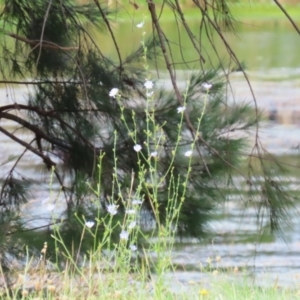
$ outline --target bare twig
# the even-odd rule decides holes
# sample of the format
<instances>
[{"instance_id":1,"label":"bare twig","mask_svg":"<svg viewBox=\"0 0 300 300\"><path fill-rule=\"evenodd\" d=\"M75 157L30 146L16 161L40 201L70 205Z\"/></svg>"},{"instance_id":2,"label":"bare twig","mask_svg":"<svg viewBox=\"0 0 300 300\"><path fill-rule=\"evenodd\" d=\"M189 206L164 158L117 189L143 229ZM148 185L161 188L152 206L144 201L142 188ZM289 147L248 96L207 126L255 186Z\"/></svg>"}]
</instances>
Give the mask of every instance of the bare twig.
<instances>
[{"instance_id":1,"label":"bare twig","mask_svg":"<svg viewBox=\"0 0 300 300\"><path fill-rule=\"evenodd\" d=\"M297 26L296 24L284 8L278 1L279 0L274 0L275 3L286 16L289 20L295 29L298 33L300 36L300 30Z\"/></svg>"},{"instance_id":2,"label":"bare twig","mask_svg":"<svg viewBox=\"0 0 300 300\"><path fill-rule=\"evenodd\" d=\"M10 114L5 112L1 112L0 115L0 119L3 118L11 120L16 122L23 126L31 131L36 134L36 136L43 139L66 150L71 150L71 146L68 145L58 139L52 137L46 134L36 126L25 120L15 115ZM40 153L39 151L35 150L36 152L33 153ZM22 141L19 138L18 141ZM20 144L24 146L21 142ZM29 147L28 149L32 151Z\"/></svg>"},{"instance_id":3,"label":"bare twig","mask_svg":"<svg viewBox=\"0 0 300 300\"><path fill-rule=\"evenodd\" d=\"M43 39L44 35L45 25L46 27L46 22L48 18L49 13L52 3L53 0L50 0L46 11L43 23L41 34L39 46L39 52L36 63L36 67L38 65L41 54L42 48Z\"/></svg>"},{"instance_id":4,"label":"bare twig","mask_svg":"<svg viewBox=\"0 0 300 300\"><path fill-rule=\"evenodd\" d=\"M20 161L26 152L27 152L28 148L26 147L23 152L24 153L21 153L17 159L14 164L11 168L2 186L2 188L0 194L0 199L2 198L5 186L7 185L8 181L14 170L17 166ZM34 140L35 142L35 139L34 139L28 144L31 145Z\"/></svg>"},{"instance_id":5,"label":"bare twig","mask_svg":"<svg viewBox=\"0 0 300 300\"><path fill-rule=\"evenodd\" d=\"M180 16L182 22L185 28L185 29L189 36L190 40L192 43L195 49L198 53L203 63L205 63L205 60L201 53L201 49L195 42L195 38L188 25L187 24L183 13L178 0L175 0L176 6L176 8Z\"/></svg>"},{"instance_id":6,"label":"bare twig","mask_svg":"<svg viewBox=\"0 0 300 300\"><path fill-rule=\"evenodd\" d=\"M116 49L119 60L119 69L122 70L122 60L118 44L117 43L114 34L112 30L109 22L107 18L104 13L98 0L94 0L95 3L99 10L102 17L106 24L111 36Z\"/></svg>"},{"instance_id":7,"label":"bare twig","mask_svg":"<svg viewBox=\"0 0 300 300\"><path fill-rule=\"evenodd\" d=\"M18 138L14 135L9 132L2 127L0 125L0 131L10 138L18 143L23 146L30 151L43 159L43 160L49 169L50 168L53 166L57 166L56 165L49 157L45 155L41 152L36 149L29 144Z\"/></svg>"}]
</instances>

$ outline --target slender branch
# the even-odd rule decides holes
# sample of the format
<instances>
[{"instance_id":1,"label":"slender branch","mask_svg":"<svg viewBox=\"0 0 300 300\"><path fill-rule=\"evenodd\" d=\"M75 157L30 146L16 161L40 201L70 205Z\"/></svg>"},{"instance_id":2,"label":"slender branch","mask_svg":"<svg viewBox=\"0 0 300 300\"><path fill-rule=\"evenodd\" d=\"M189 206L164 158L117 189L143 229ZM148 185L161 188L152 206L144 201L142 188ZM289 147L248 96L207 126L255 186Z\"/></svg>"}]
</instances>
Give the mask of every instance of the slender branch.
<instances>
[{"instance_id":1,"label":"slender branch","mask_svg":"<svg viewBox=\"0 0 300 300\"><path fill-rule=\"evenodd\" d=\"M286 16L289 20L295 29L298 33L300 36L300 31L296 24L284 8L278 1L279 0L273 0L275 3Z\"/></svg>"},{"instance_id":2,"label":"slender branch","mask_svg":"<svg viewBox=\"0 0 300 300\"><path fill-rule=\"evenodd\" d=\"M42 116L50 116L57 119L59 122L68 128L72 131L84 141L90 148L94 148L94 147L81 133L77 131L69 124L59 117L56 113L59 112L67 112L71 113L86 112L90 112L90 110L81 110L83 111L77 110L72 111L68 110L56 111L57 110L46 111L34 106L29 106L15 103L15 104L0 107L0 113L11 109L18 109L18 110L22 109L26 110L33 111ZM96 111L100 111L97 109L93 110Z\"/></svg>"},{"instance_id":3,"label":"slender branch","mask_svg":"<svg viewBox=\"0 0 300 300\"><path fill-rule=\"evenodd\" d=\"M157 31L163 55L165 60L166 66L169 72L170 77L176 97L178 101L181 106L184 106L184 101L176 83L175 75L168 57L167 52L164 41L164 35L159 23L158 19L156 14L155 5L151 0L147 0L149 9L151 14L152 20ZM196 130L192 124L186 111L184 113L184 117L188 128L194 140L196 138L195 135ZM212 175L211 174L203 157L200 149L198 145L198 143L194 144L196 145L197 151L204 164L206 170L209 175L210 176ZM209 146L203 138L199 136L198 138L207 146L210 148ZM217 153L216 149L215 152Z\"/></svg>"},{"instance_id":4,"label":"slender branch","mask_svg":"<svg viewBox=\"0 0 300 300\"><path fill-rule=\"evenodd\" d=\"M256 131L255 144L252 151L256 148L258 152L260 151L259 146L259 137L258 130L259 132L258 115L259 115L257 101L252 86L248 77L235 53L225 38L217 24L212 20L206 10L195 0L192 1L198 6L198 8L201 10L203 17L207 17L206 18L213 28L217 33L221 39L231 57L232 57L234 61L239 67L249 87L254 103L255 110L257 118L256 127ZM212 41L211 44L213 44Z\"/></svg>"},{"instance_id":5,"label":"slender branch","mask_svg":"<svg viewBox=\"0 0 300 300\"><path fill-rule=\"evenodd\" d=\"M46 164L48 168L51 168L52 166L56 166L56 165L49 157L45 155L41 152L36 149L29 144L18 138L14 135L9 132L2 127L0 125L0 132L4 133L7 136L21 145L43 159L44 163Z\"/></svg>"},{"instance_id":6,"label":"slender branch","mask_svg":"<svg viewBox=\"0 0 300 300\"><path fill-rule=\"evenodd\" d=\"M178 0L175 0L176 5L176 9L178 12L180 16L182 22L185 28L186 32L187 32L194 47L198 53L203 63L205 63L205 60L201 53L201 51L200 49L195 42L195 38L189 27L186 22L183 12L181 8Z\"/></svg>"},{"instance_id":7,"label":"slender branch","mask_svg":"<svg viewBox=\"0 0 300 300\"><path fill-rule=\"evenodd\" d=\"M38 45L39 45L39 52L36 63L36 67L38 65L40 58L42 49L42 45L43 41L44 33L45 28L47 19L49 15L49 13L52 3L53 0L50 0L48 4L48 5L45 15L42 28L41 34L40 41Z\"/></svg>"},{"instance_id":8,"label":"slender branch","mask_svg":"<svg viewBox=\"0 0 300 300\"><path fill-rule=\"evenodd\" d=\"M161 48L168 71L170 75L171 82L176 95L176 97L178 101L181 106L184 106L184 101L179 90L175 79L174 72L171 66L168 55L167 54L167 50L165 46L164 37L163 33L161 28L156 14L155 5L151 0L147 0L150 13L159 38Z\"/></svg>"},{"instance_id":9,"label":"slender branch","mask_svg":"<svg viewBox=\"0 0 300 300\"><path fill-rule=\"evenodd\" d=\"M120 66L119 65L120 71L122 68L122 60L119 48L117 43L113 32L111 28L110 24L103 11L98 0L94 0L94 1L100 12L102 17L104 20L110 33L114 44L118 55Z\"/></svg>"},{"instance_id":10,"label":"slender branch","mask_svg":"<svg viewBox=\"0 0 300 300\"><path fill-rule=\"evenodd\" d=\"M52 80L34 81L27 81L9 80L0 80L0 84L17 84L32 85L49 84L82 84L85 82L79 81L62 81Z\"/></svg>"},{"instance_id":11,"label":"slender branch","mask_svg":"<svg viewBox=\"0 0 300 300\"><path fill-rule=\"evenodd\" d=\"M28 148L26 147L23 152L24 153L21 153L10 170L2 186L2 188L0 194L0 199L2 199L5 186L6 186L10 177L20 161L26 152L27 152ZM28 144L31 145L32 143L35 139L34 139Z\"/></svg>"},{"instance_id":12,"label":"slender branch","mask_svg":"<svg viewBox=\"0 0 300 300\"><path fill-rule=\"evenodd\" d=\"M43 48L47 48L55 50L61 50L65 51L78 50L78 47L64 47L60 46L55 43L48 41L43 40L42 42L42 46ZM24 42L35 47L36 46L40 44L40 40L31 40L13 33L6 32L5 34L13 38Z\"/></svg>"},{"instance_id":13,"label":"slender branch","mask_svg":"<svg viewBox=\"0 0 300 300\"><path fill-rule=\"evenodd\" d=\"M55 114L56 113L63 113L61 112L69 113L88 112L98 112L102 110L98 109L78 109L74 110L68 109L60 109L52 110L46 111L48 110L42 110L39 108L35 106L26 105L22 104L15 103L13 104L6 105L4 106L0 106L0 112L8 111L13 109L17 109L19 110L21 109L33 111L43 116L51 116Z\"/></svg>"},{"instance_id":14,"label":"slender branch","mask_svg":"<svg viewBox=\"0 0 300 300\"><path fill-rule=\"evenodd\" d=\"M21 229L23 230L18 229L14 231L9 231L4 234L7 236L12 235L16 233L27 232L35 231L36 230L40 230L44 228L49 228L51 226L59 224L66 222L67 222L67 219L57 219L57 220L48 224L39 226L33 228Z\"/></svg>"},{"instance_id":15,"label":"slender branch","mask_svg":"<svg viewBox=\"0 0 300 300\"><path fill-rule=\"evenodd\" d=\"M61 141L46 134L36 126L25 120L15 115L13 115L9 113L4 112L0 112L0 119L3 118L11 120L16 122L35 133L37 136L46 140L52 144L56 145L64 149L68 150L72 150L71 147ZM40 151L34 150L37 151L33 153L40 155Z\"/></svg>"}]
</instances>

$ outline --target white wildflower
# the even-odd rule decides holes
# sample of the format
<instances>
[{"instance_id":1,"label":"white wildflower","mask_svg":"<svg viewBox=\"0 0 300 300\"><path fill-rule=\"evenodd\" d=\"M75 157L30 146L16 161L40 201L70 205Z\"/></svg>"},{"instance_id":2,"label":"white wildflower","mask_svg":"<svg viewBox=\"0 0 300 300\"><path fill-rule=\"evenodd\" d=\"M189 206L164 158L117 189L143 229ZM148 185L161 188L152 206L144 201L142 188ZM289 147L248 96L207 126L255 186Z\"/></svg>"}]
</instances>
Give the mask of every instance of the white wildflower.
<instances>
[{"instance_id":1,"label":"white wildflower","mask_svg":"<svg viewBox=\"0 0 300 300\"><path fill-rule=\"evenodd\" d=\"M209 91L211 89L212 85L213 84L208 83L204 83L200 86L207 91Z\"/></svg>"},{"instance_id":2,"label":"white wildflower","mask_svg":"<svg viewBox=\"0 0 300 300\"><path fill-rule=\"evenodd\" d=\"M122 230L120 234L120 239L124 240L128 240L129 234L127 231L123 230Z\"/></svg>"},{"instance_id":3,"label":"white wildflower","mask_svg":"<svg viewBox=\"0 0 300 300\"><path fill-rule=\"evenodd\" d=\"M132 244L129 246L129 247L131 251L136 251L137 250L137 246Z\"/></svg>"},{"instance_id":4,"label":"white wildflower","mask_svg":"<svg viewBox=\"0 0 300 300\"><path fill-rule=\"evenodd\" d=\"M142 201L138 199L134 199L133 201L132 199L132 204L134 205L138 205L142 204Z\"/></svg>"},{"instance_id":5,"label":"white wildflower","mask_svg":"<svg viewBox=\"0 0 300 300\"><path fill-rule=\"evenodd\" d=\"M152 81L148 80L144 83L145 88L148 89L152 89L154 85Z\"/></svg>"},{"instance_id":6,"label":"white wildflower","mask_svg":"<svg viewBox=\"0 0 300 300\"><path fill-rule=\"evenodd\" d=\"M109 91L109 96L115 98L117 95L119 91L119 89L117 88L112 88L110 92Z\"/></svg>"},{"instance_id":7,"label":"white wildflower","mask_svg":"<svg viewBox=\"0 0 300 300\"><path fill-rule=\"evenodd\" d=\"M209 256L206 260L207 263L210 264L212 263L212 260Z\"/></svg>"},{"instance_id":8,"label":"white wildflower","mask_svg":"<svg viewBox=\"0 0 300 300\"><path fill-rule=\"evenodd\" d=\"M136 210L133 209L129 209L125 211L127 213L125 214L132 215L136 213Z\"/></svg>"},{"instance_id":9,"label":"white wildflower","mask_svg":"<svg viewBox=\"0 0 300 300\"><path fill-rule=\"evenodd\" d=\"M137 144L133 147L136 152L139 152L142 148L142 146L138 144Z\"/></svg>"},{"instance_id":10,"label":"white wildflower","mask_svg":"<svg viewBox=\"0 0 300 300\"><path fill-rule=\"evenodd\" d=\"M149 98L153 96L154 92L152 90L151 92L147 92L146 94L147 98Z\"/></svg>"},{"instance_id":11,"label":"white wildflower","mask_svg":"<svg viewBox=\"0 0 300 300\"><path fill-rule=\"evenodd\" d=\"M144 25L144 21L143 21L135 26L138 28L142 28Z\"/></svg>"},{"instance_id":12,"label":"white wildflower","mask_svg":"<svg viewBox=\"0 0 300 300\"><path fill-rule=\"evenodd\" d=\"M186 107L184 106L179 107L177 108L177 112L180 113L184 112L186 109Z\"/></svg>"},{"instance_id":13,"label":"white wildflower","mask_svg":"<svg viewBox=\"0 0 300 300\"><path fill-rule=\"evenodd\" d=\"M118 214L117 213L117 205L113 204L109 204L107 207L107 211L112 215Z\"/></svg>"},{"instance_id":14,"label":"white wildflower","mask_svg":"<svg viewBox=\"0 0 300 300\"><path fill-rule=\"evenodd\" d=\"M184 155L184 156L189 157L192 155L193 151L191 150L189 150L185 152Z\"/></svg>"},{"instance_id":15,"label":"white wildflower","mask_svg":"<svg viewBox=\"0 0 300 300\"><path fill-rule=\"evenodd\" d=\"M136 221L133 221L129 223L128 227L129 229L133 229L136 225Z\"/></svg>"},{"instance_id":16,"label":"white wildflower","mask_svg":"<svg viewBox=\"0 0 300 300\"><path fill-rule=\"evenodd\" d=\"M153 157L157 157L158 153L157 151L154 151L150 153L150 156Z\"/></svg>"},{"instance_id":17,"label":"white wildflower","mask_svg":"<svg viewBox=\"0 0 300 300\"><path fill-rule=\"evenodd\" d=\"M87 221L86 223L85 221L85 226L89 228L92 228L95 224L95 222L93 221Z\"/></svg>"},{"instance_id":18,"label":"white wildflower","mask_svg":"<svg viewBox=\"0 0 300 300\"><path fill-rule=\"evenodd\" d=\"M47 207L48 211L53 211L55 209L55 205L53 204L48 204Z\"/></svg>"}]
</instances>

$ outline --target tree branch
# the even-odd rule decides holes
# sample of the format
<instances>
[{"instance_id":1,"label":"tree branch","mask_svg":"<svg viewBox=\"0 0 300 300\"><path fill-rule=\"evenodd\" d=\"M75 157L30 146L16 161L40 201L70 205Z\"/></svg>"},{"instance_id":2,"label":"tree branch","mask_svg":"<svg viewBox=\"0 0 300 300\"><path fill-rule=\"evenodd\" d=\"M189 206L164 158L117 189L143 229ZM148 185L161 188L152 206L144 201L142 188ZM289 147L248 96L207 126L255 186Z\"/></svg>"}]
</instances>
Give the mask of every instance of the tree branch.
<instances>
[{"instance_id":1,"label":"tree branch","mask_svg":"<svg viewBox=\"0 0 300 300\"><path fill-rule=\"evenodd\" d=\"M52 80L34 81L27 81L9 80L0 80L0 84L14 84L31 85L49 84L78 84L80 85L85 83L86 82L80 81L64 81Z\"/></svg>"},{"instance_id":2,"label":"tree branch","mask_svg":"<svg viewBox=\"0 0 300 300\"><path fill-rule=\"evenodd\" d=\"M122 68L122 60L119 48L117 43L113 32L111 28L110 24L103 11L100 5L98 0L94 0L95 3L99 10L101 15L105 22L109 31L116 49L118 55L120 66L119 65L120 71Z\"/></svg>"},{"instance_id":3,"label":"tree branch","mask_svg":"<svg viewBox=\"0 0 300 300\"><path fill-rule=\"evenodd\" d=\"M42 116L50 116L57 119L58 121L67 127L72 131L86 143L90 148L94 149L94 147L81 133L77 131L71 126L66 122L58 116L57 117L56 113L61 112L73 113L84 112L90 112L92 111L97 112L101 111L99 109L95 109L91 110L90 109L84 110L72 110L74 111L68 110L54 110L46 111L34 106L29 106L22 104L18 104L16 103L12 105L0 106L0 113L12 109L18 109L18 110L22 109L26 110L33 111ZM38 137L42 138L40 135Z\"/></svg>"},{"instance_id":4,"label":"tree branch","mask_svg":"<svg viewBox=\"0 0 300 300\"><path fill-rule=\"evenodd\" d=\"M41 115L46 116L50 116L56 113L63 113L63 112L67 113L86 112L99 112L102 110L98 109L78 109L74 110L68 109L60 109L52 110L46 111L48 110L42 110L39 108L35 106L26 105L22 104L15 103L13 104L6 105L4 106L0 106L0 112L2 112L7 111L12 109L16 109L20 110L21 109L33 111Z\"/></svg>"},{"instance_id":5,"label":"tree branch","mask_svg":"<svg viewBox=\"0 0 300 300\"><path fill-rule=\"evenodd\" d=\"M289 20L295 29L298 33L300 36L300 31L296 24L284 8L277 0L274 0L275 3L286 16Z\"/></svg>"},{"instance_id":6,"label":"tree branch","mask_svg":"<svg viewBox=\"0 0 300 300\"><path fill-rule=\"evenodd\" d=\"M0 199L2 199L4 190L8 182L8 181L12 174L15 169L22 158L27 151L29 149L26 147L21 155L19 155L19 156L7 175L5 180L2 186L2 188L0 194ZM35 139L34 139L28 144L31 145L32 143Z\"/></svg>"},{"instance_id":7,"label":"tree branch","mask_svg":"<svg viewBox=\"0 0 300 300\"><path fill-rule=\"evenodd\" d=\"M5 34L17 40L19 40L35 47L39 45L40 45L41 43L41 47L56 50L61 50L65 51L78 50L78 47L63 47L56 44L52 42L43 40L42 43L42 45L40 40L32 40L18 35L13 33L6 32Z\"/></svg>"},{"instance_id":8,"label":"tree branch","mask_svg":"<svg viewBox=\"0 0 300 300\"><path fill-rule=\"evenodd\" d=\"M71 150L71 147L67 145L61 141L57 139L47 135L41 130L36 126L25 120L17 116L4 112L0 112L0 119L3 118L11 120L16 122L35 133L37 136L44 139L52 144L56 145L66 150ZM39 152L37 151L37 153L41 153ZM20 141L22 140L17 139Z\"/></svg>"},{"instance_id":9,"label":"tree branch","mask_svg":"<svg viewBox=\"0 0 300 300\"><path fill-rule=\"evenodd\" d=\"M48 4L48 5L44 19L41 33L40 41L38 45L39 47L39 52L38 57L36 62L36 66L38 65L41 54L43 41L45 27L46 25L46 23L49 13L52 3L53 0L50 0Z\"/></svg>"},{"instance_id":10,"label":"tree branch","mask_svg":"<svg viewBox=\"0 0 300 300\"><path fill-rule=\"evenodd\" d=\"M43 159L44 163L46 164L49 169L51 169L52 166L56 166L56 165L49 157L45 155L41 152L37 150L29 144L18 138L14 135L9 132L2 127L0 125L0 132L4 133L7 136L21 145Z\"/></svg>"},{"instance_id":11,"label":"tree branch","mask_svg":"<svg viewBox=\"0 0 300 300\"><path fill-rule=\"evenodd\" d=\"M195 42L195 38L189 27L186 22L183 12L181 8L178 0L175 0L176 5L176 9L178 12L180 16L182 22L185 28L186 32L187 32L194 47L198 53L203 63L205 63L205 60L201 53L201 51L198 46L197 46Z\"/></svg>"}]
</instances>

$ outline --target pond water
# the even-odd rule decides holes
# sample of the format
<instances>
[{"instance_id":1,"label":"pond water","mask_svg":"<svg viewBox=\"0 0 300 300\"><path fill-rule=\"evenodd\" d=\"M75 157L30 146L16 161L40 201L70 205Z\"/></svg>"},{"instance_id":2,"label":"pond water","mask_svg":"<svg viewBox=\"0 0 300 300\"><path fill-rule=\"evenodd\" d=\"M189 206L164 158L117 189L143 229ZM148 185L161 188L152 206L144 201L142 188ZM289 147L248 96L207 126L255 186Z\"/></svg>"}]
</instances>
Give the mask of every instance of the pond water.
<instances>
[{"instance_id":1,"label":"pond water","mask_svg":"<svg viewBox=\"0 0 300 300\"><path fill-rule=\"evenodd\" d=\"M281 26L272 26L259 25L239 28L239 38L229 33L225 34L240 59L246 63L246 71L250 79L256 98L258 107L264 112L267 120L260 124L260 134L261 140L266 149L276 155L294 155L295 161L299 160L297 153L300 142L300 37L289 26ZM207 258L221 256L222 260L217 265L221 268L245 268L259 276L265 276L272 281L279 277L279 282L290 284L300 274L300 220L297 206L293 213L293 217L290 221L290 227L286 227L284 240L279 237L265 238L261 232L262 224L258 224L256 210L245 208L242 196L229 195L226 203L218 208L215 220L210 222L208 226L213 233L212 237L200 243L191 241L187 244L177 247L174 253L174 263L180 265L183 271L176 273L180 282L201 280L200 263L206 265ZM39 168L40 160L28 152L17 169L37 182L42 178L42 182L34 186L31 200L24 210L24 218L40 217L34 224L43 224L43 217L50 217L48 208L58 192L58 185L53 184L51 188L53 197L49 200L49 177L43 174ZM241 72L235 72L230 77L233 92L230 101L254 103L248 86ZM0 92L0 105L16 102L20 103L24 102L29 89L14 89L10 87L1 87ZM11 155L17 155L23 152L23 148L12 142L4 135L0 133L0 162L5 161ZM300 183L300 173L296 172L287 186L290 190L298 191ZM0 125L12 132L16 129L15 124L8 121L0 120ZM6 175L13 162L0 166L0 176ZM30 142L31 136L24 131L18 130L17 135ZM124 42L122 52L129 52L131 44ZM166 80L160 78L160 84L170 89L170 83ZM118 39L129 29L125 26L120 28ZM140 34L135 31L133 35L133 41L139 42ZM111 51L109 43L104 43L107 52ZM187 57L195 55L188 50L184 53ZM270 116L276 112L276 118L270 122Z\"/></svg>"}]
</instances>

